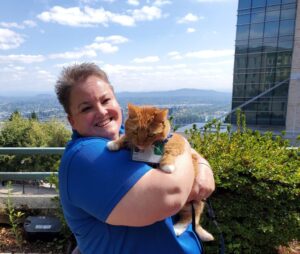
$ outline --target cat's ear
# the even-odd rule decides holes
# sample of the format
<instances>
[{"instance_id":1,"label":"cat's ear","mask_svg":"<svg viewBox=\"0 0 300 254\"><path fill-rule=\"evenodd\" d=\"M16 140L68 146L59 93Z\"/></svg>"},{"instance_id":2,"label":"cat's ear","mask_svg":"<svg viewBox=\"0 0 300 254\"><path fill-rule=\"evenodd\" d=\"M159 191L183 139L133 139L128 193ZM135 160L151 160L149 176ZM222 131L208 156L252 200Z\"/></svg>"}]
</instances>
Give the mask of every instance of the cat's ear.
<instances>
[{"instance_id":1,"label":"cat's ear","mask_svg":"<svg viewBox=\"0 0 300 254\"><path fill-rule=\"evenodd\" d=\"M160 121L158 122L163 122L167 120L168 114L168 109L161 109L156 111L155 120Z\"/></svg>"},{"instance_id":2,"label":"cat's ear","mask_svg":"<svg viewBox=\"0 0 300 254\"><path fill-rule=\"evenodd\" d=\"M137 116L137 107L134 105L130 103L129 102L127 106L128 108L128 116L132 118Z\"/></svg>"}]
</instances>

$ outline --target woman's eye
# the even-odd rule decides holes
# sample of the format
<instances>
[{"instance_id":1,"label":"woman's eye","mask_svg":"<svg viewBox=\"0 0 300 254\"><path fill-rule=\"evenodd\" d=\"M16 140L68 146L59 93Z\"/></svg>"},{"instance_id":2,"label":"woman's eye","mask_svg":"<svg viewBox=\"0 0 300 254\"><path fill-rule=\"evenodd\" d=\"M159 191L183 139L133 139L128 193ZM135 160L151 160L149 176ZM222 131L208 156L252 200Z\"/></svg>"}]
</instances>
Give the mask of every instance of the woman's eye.
<instances>
[{"instance_id":1,"label":"woman's eye","mask_svg":"<svg viewBox=\"0 0 300 254\"><path fill-rule=\"evenodd\" d=\"M104 99L102 103L105 104L107 104L110 100L110 98L105 98L107 99Z\"/></svg>"},{"instance_id":2,"label":"woman's eye","mask_svg":"<svg viewBox=\"0 0 300 254\"><path fill-rule=\"evenodd\" d=\"M83 108L82 107L81 112L86 112L92 108L89 106Z\"/></svg>"}]
</instances>

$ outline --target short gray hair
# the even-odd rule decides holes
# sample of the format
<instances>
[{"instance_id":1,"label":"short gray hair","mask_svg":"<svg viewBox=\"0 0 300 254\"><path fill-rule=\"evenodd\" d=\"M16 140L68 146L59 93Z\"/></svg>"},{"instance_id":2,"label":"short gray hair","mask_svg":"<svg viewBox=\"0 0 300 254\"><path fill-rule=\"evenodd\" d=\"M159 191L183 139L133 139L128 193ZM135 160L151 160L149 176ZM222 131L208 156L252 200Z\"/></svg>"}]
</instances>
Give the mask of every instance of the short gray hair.
<instances>
[{"instance_id":1,"label":"short gray hair","mask_svg":"<svg viewBox=\"0 0 300 254\"><path fill-rule=\"evenodd\" d=\"M63 107L66 113L70 115L70 95L73 87L85 81L89 77L93 75L98 77L102 80L109 84L113 92L113 88L110 83L107 74L102 70L94 63L83 63L81 64L76 64L68 66L69 67L64 67L56 83L55 90L58 100Z\"/></svg>"}]
</instances>

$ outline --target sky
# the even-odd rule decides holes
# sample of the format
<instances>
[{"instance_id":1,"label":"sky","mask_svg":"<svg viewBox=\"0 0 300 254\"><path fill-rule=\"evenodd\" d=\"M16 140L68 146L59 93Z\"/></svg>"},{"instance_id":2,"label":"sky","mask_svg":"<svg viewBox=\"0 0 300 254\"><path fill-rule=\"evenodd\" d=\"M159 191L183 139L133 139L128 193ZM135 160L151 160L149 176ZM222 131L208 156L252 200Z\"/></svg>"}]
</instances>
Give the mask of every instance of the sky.
<instances>
[{"instance_id":1,"label":"sky","mask_svg":"<svg viewBox=\"0 0 300 254\"><path fill-rule=\"evenodd\" d=\"M62 69L74 63L93 62L97 64L108 74L110 81L116 92L129 91L149 91L172 90L183 88L212 89L218 91L232 92L232 88L235 38L238 0L233 0L0 0L0 95L34 95L42 93L54 93L55 83Z\"/></svg>"}]
</instances>

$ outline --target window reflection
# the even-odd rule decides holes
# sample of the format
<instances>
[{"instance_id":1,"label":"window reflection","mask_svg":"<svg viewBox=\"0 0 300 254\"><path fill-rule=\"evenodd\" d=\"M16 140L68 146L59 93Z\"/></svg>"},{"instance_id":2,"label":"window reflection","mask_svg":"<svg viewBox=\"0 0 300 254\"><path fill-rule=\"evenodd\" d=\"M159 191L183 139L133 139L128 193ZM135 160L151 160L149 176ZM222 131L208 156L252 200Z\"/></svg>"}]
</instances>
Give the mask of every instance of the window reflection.
<instances>
[{"instance_id":1,"label":"window reflection","mask_svg":"<svg viewBox=\"0 0 300 254\"><path fill-rule=\"evenodd\" d=\"M252 0L252 8L261 7L265 6L266 0Z\"/></svg>"},{"instance_id":2,"label":"window reflection","mask_svg":"<svg viewBox=\"0 0 300 254\"><path fill-rule=\"evenodd\" d=\"M251 15L251 23L257 23L264 22L265 17L265 13L263 12L253 12Z\"/></svg>"},{"instance_id":3,"label":"window reflection","mask_svg":"<svg viewBox=\"0 0 300 254\"><path fill-rule=\"evenodd\" d=\"M249 52L261 52L263 46L263 42L262 38L258 39L255 39L249 40Z\"/></svg>"},{"instance_id":4,"label":"window reflection","mask_svg":"<svg viewBox=\"0 0 300 254\"><path fill-rule=\"evenodd\" d=\"M265 28L264 37L276 37L278 36L279 22L266 22L265 24Z\"/></svg>"},{"instance_id":5,"label":"window reflection","mask_svg":"<svg viewBox=\"0 0 300 254\"><path fill-rule=\"evenodd\" d=\"M249 36L249 25L240 25L242 26L237 26L237 40L247 40Z\"/></svg>"},{"instance_id":6,"label":"window reflection","mask_svg":"<svg viewBox=\"0 0 300 254\"><path fill-rule=\"evenodd\" d=\"M281 0L267 0L267 5L276 5L281 3Z\"/></svg>"},{"instance_id":7,"label":"window reflection","mask_svg":"<svg viewBox=\"0 0 300 254\"><path fill-rule=\"evenodd\" d=\"M294 9L285 9L281 11L281 18L282 20L287 19L295 19L296 11L296 9L292 8Z\"/></svg>"},{"instance_id":8,"label":"window reflection","mask_svg":"<svg viewBox=\"0 0 300 254\"><path fill-rule=\"evenodd\" d=\"M273 52L277 50L277 38L265 38L264 41L264 52Z\"/></svg>"},{"instance_id":9,"label":"window reflection","mask_svg":"<svg viewBox=\"0 0 300 254\"><path fill-rule=\"evenodd\" d=\"M238 9L241 10L239 9L244 9L251 8L251 0L242 0L244 1L239 1L239 5Z\"/></svg>"},{"instance_id":10,"label":"window reflection","mask_svg":"<svg viewBox=\"0 0 300 254\"><path fill-rule=\"evenodd\" d=\"M285 37L280 37L279 39L278 46L278 50L281 51L288 50L292 50L293 46L293 36L283 36Z\"/></svg>"},{"instance_id":11,"label":"window reflection","mask_svg":"<svg viewBox=\"0 0 300 254\"><path fill-rule=\"evenodd\" d=\"M259 24L252 24L250 30L250 39L258 38L262 38L263 36L263 31L264 27L263 23Z\"/></svg>"},{"instance_id":12,"label":"window reflection","mask_svg":"<svg viewBox=\"0 0 300 254\"><path fill-rule=\"evenodd\" d=\"M249 24L250 22L250 14L247 14L243 15L238 15L237 25L238 23L238 25Z\"/></svg>"},{"instance_id":13,"label":"window reflection","mask_svg":"<svg viewBox=\"0 0 300 254\"><path fill-rule=\"evenodd\" d=\"M267 11L266 14L266 21L278 21L280 16L280 11L278 10L276 11Z\"/></svg>"},{"instance_id":14,"label":"window reflection","mask_svg":"<svg viewBox=\"0 0 300 254\"><path fill-rule=\"evenodd\" d=\"M295 24L294 20L284 20L280 22L280 28L279 35L282 36L286 35L290 35L294 34L294 22Z\"/></svg>"}]
</instances>

